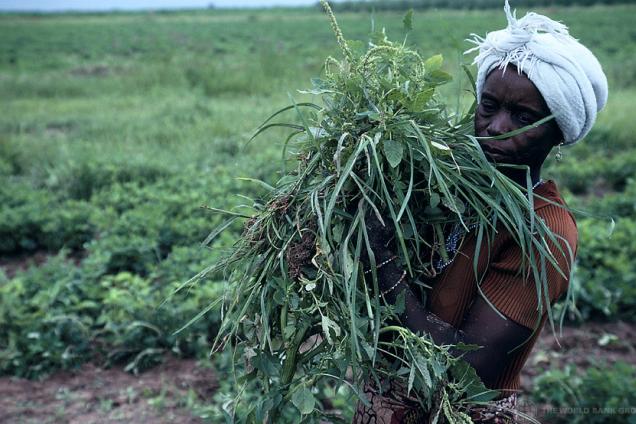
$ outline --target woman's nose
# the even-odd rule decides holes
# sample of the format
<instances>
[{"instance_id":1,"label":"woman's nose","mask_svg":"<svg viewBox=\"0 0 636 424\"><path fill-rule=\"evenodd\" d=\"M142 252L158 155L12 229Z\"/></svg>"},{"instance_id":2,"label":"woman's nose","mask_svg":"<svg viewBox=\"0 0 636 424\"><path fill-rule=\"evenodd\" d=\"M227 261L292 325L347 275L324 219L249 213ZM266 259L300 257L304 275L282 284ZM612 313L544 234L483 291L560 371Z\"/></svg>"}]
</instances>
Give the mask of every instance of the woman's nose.
<instances>
[{"instance_id":1,"label":"woman's nose","mask_svg":"<svg viewBox=\"0 0 636 424\"><path fill-rule=\"evenodd\" d=\"M513 130L511 123L510 118L507 113L503 112L496 113L492 118L489 124L486 129L489 136L493 137L502 135L507 133Z\"/></svg>"}]
</instances>

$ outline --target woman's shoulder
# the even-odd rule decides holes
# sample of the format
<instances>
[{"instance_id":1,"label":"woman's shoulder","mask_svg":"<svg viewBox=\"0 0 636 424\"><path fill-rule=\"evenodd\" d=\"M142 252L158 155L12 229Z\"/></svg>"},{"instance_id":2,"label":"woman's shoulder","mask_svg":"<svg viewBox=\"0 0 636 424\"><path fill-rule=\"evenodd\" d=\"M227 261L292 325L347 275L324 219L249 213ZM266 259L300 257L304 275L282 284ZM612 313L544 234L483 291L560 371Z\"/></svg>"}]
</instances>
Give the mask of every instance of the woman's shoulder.
<instances>
[{"instance_id":1,"label":"woman's shoulder","mask_svg":"<svg viewBox=\"0 0 636 424\"><path fill-rule=\"evenodd\" d=\"M570 209L561 195L555 182L550 179L539 186L535 191L535 210L537 214L546 224L554 234L567 241L572 248L576 249L578 237L578 232L575 219Z\"/></svg>"},{"instance_id":2,"label":"woman's shoulder","mask_svg":"<svg viewBox=\"0 0 636 424\"><path fill-rule=\"evenodd\" d=\"M570 209L560 193L556 183L552 180L547 180L534 190L534 208L536 213L550 226L554 225L560 228L572 228L576 232L576 221Z\"/></svg>"}]
</instances>

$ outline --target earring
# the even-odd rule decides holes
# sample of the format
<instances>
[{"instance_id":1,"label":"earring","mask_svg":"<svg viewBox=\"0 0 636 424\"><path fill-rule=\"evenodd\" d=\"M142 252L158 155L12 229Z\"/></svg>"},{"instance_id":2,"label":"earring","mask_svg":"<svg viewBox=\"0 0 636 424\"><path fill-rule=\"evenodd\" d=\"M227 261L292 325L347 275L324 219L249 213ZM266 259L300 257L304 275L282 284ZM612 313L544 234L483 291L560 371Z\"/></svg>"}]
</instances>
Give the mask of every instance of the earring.
<instances>
[{"instance_id":1,"label":"earring","mask_svg":"<svg viewBox=\"0 0 636 424\"><path fill-rule=\"evenodd\" d=\"M556 162L561 162L563 159L563 154L561 150L561 146L563 145L563 142L560 142L557 147L557 151L555 155L555 158Z\"/></svg>"}]
</instances>

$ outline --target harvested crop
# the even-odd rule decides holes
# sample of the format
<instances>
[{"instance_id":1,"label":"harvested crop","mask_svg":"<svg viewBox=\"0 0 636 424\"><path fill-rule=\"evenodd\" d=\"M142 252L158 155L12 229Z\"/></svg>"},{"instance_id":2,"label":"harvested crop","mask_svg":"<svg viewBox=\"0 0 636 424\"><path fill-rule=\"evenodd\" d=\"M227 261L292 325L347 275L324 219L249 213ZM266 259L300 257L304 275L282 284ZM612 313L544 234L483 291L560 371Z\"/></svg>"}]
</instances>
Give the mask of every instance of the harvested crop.
<instances>
[{"instance_id":1,"label":"harvested crop","mask_svg":"<svg viewBox=\"0 0 636 424\"><path fill-rule=\"evenodd\" d=\"M415 334L395 321L402 305L385 305L379 297L376 273L364 273L359 259L368 255L373 270L375 263L369 244L365 219L374 215L394 230L400 260L412 284L425 296L426 281L437 273L436 261L448 259L444 239L453 228L475 231L479 240L493 239L496 230L509 230L523 251L528 272L534 274L539 298L545 295L546 283L541 264L557 264L544 243L555 238L541 220L536 218L527 189L512 182L488 162L472 133L473 108L462 117L449 112L437 95L437 88L450 80L439 55L425 59L404 44L391 42L382 34L362 49L355 50L345 39L327 3L323 1L344 57L326 59L324 77L312 81L310 92L321 100L317 103L295 103L274 113L255 134L276 126L291 129L285 144L285 157L291 169L272 186L262 183L269 191L263 199L255 199L252 213L225 212L229 219L209 236L208 241L236 220L245 219L243 234L223 260L204 271L224 270L228 287L223 301L223 320L214 349L232 348L245 369L236 381L262 391L257 401L245 406L236 421L274 422L339 418L315 394L320 387L346 388L365 402L361 389L366 381L394 380L403 386L432 418L444 422L471 422L464 410L469 403L486 402L493 397L465 362L449 353L451 346L436 346L427 335ZM297 119L291 123L277 121L285 113L295 113ZM408 14L404 24L411 26Z\"/></svg>"}]
</instances>

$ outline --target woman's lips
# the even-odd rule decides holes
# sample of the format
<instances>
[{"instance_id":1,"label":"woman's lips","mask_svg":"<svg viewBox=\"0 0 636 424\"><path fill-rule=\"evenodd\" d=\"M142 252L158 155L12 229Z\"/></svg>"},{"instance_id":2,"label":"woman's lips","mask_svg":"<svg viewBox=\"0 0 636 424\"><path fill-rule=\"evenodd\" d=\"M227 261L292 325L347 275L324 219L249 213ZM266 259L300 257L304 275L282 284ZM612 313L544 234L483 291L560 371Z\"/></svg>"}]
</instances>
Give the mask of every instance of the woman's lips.
<instances>
[{"instance_id":1,"label":"woman's lips","mask_svg":"<svg viewBox=\"0 0 636 424\"><path fill-rule=\"evenodd\" d=\"M502 151L498 148L488 144L483 143L479 145L482 149L482 150L488 159L498 162L504 161L507 157L506 153Z\"/></svg>"}]
</instances>

